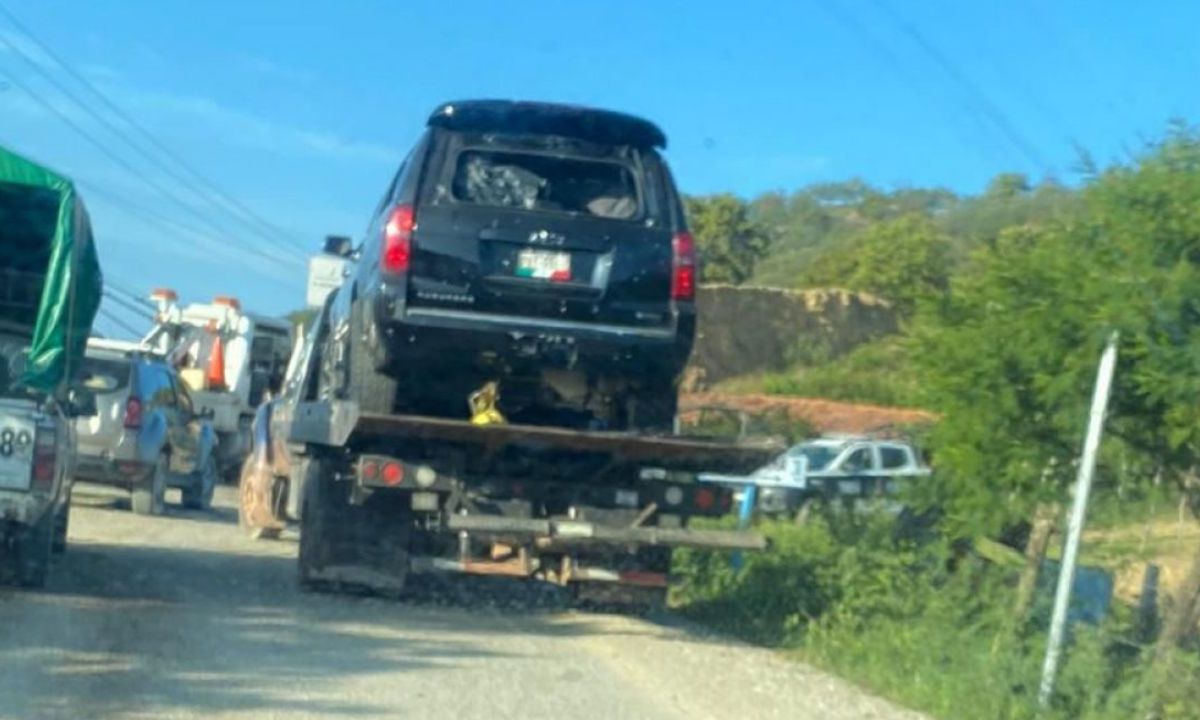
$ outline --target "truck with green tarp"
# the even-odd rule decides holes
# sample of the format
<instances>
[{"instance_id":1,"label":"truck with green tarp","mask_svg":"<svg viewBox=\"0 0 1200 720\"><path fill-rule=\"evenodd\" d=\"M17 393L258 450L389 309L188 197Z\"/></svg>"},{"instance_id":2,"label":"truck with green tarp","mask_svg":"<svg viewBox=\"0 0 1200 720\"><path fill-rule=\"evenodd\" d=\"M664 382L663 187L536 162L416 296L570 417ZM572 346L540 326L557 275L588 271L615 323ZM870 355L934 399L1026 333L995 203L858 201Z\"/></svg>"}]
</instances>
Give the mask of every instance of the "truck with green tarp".
<instances>
[{"instance_id":1,"label":"truck with green tarp","mask_svg":"<svg viewBox=\"0 0 1200 720\"><path fill-rule=\"evenodd\" d=\"M94 403L81 382L80 370L88 336L101 299L102 278L88 213L71 180L0 147L0 582L14 580L25 587L44 585L53 552L65 550L75 435L71 418L95 414Z\"/></svg>"}]
</instances>

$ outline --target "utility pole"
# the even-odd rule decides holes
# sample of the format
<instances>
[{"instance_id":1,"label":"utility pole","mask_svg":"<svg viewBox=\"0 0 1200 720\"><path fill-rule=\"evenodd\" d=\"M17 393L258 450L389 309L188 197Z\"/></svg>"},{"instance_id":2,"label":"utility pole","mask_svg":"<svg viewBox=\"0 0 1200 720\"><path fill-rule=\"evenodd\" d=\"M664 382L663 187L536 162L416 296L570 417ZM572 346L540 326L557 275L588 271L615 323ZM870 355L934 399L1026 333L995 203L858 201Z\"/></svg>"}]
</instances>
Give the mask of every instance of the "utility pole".
<instances>
[{"instance_id":1,"label":"utility pole","mask_svg":"<svg viewBox=\"0 0 1200 720\"><path fill-rule=\"evenodd\" d=\"M1039 706L1045 708L1050 700L1060 660L1067 613L1075 574L1079 545L1092 483L1096 457L1102 434L1117 354L1118 333L1113 332L1100 360L1085 439L1076 482L1051 621L1049 638L1038 697Z\"/></svg>"}]
</instances>

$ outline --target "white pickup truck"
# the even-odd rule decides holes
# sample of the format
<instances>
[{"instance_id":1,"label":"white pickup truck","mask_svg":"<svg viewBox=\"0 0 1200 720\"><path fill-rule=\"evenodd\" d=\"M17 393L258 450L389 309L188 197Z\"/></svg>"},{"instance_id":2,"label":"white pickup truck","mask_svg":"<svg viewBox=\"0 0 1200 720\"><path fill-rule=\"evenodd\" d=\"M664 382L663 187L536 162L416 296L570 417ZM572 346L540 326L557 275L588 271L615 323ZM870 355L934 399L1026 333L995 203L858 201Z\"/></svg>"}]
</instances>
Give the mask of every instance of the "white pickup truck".
<instances>
[{"instance_id":1,"label":"white pickup truck","mask_svg":"<svg viewBox=\"0 0 1200 720\"><path fill-rule=\"evenodd\" d=\"M930 475L930 471L912 445L903 441L880 440L857 436L830 436L807 441L794 446L771 463L745 477L736 477L708 474L700 476L703 481L746 486L752 485L757 488L759 509L768 514L794 511L810 499L837 497L851 499L894 495L906 481Z\"/></svg>"}]
</instances>

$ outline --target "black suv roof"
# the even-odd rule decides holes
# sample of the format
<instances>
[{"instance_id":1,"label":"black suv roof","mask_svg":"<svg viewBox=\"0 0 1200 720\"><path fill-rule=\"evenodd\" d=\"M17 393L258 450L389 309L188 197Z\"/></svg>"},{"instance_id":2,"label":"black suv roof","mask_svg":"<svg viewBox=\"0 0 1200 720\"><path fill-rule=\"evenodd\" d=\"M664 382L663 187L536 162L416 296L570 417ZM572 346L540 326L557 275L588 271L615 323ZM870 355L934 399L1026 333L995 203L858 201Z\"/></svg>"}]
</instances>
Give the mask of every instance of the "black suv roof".
<instances>
[{"instance_id":1,"label":"black suv roof","mask_svg":"<svg viewBox=\"0 0 1200 720\"><path fill-rule=\"evenodd\" d=\"M524 133L557 135L606 144L625 144L640 147L666 148L666 136L660 128L648 120L624 113L581 106L527 101L493 100L466 100L443 103L429 116L428 125L463 131Z\"/></svg>"}]
</instances>

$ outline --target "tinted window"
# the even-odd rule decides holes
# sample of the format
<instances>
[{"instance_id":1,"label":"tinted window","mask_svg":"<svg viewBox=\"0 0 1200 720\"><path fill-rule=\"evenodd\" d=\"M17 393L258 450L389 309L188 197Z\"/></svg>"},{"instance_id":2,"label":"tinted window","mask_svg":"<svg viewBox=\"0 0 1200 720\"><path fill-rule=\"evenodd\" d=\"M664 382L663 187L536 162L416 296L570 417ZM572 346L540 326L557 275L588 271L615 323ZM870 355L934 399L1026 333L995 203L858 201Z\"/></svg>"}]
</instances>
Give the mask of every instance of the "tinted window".
<instances>
[{"instance_id":1,"label":"tinted window","mask_svg":"<svg viewBox=\"0 0 1200 720\"><path fill-rule=\"evenodd\" d=\"M127 360L115 358L102 358L88 357L84 360L81 374L83 385L89 390L98 395L114 393L124 390L128 387L131 373L131 363Z\"/></svg>"},{"instance_id":2,"label":"tinted window","mask_svg":"<svg viewBox=\"0 0 1200 720\"><path fill-rule=\"evenodd\" d=\"M809 470L816 471L824 469L836 457L837 453L834 448L826 446L812 445L795 449L790 453L794 456L804 456L807 460Z\"/></svg>"},{"instance_id":3,"label":"tinted window","mask_svg":"<svg viewBox=\"0 0 1200 720\"><path fill-rule=\"evenodd\" d=\"M880 449L881 465L883 469L894 469L908 466L908 455L903 448L892 446L882 446Z\"/></svg>"},{"instance_id":4,"label":"tinted window","mask_svg":"<svg viewBox=\"0 0 1200 720\"><path fill-rule=\"evenodd\" d=\"M633 220L641 216L641 202L637 184L630 169L621 163L549 155L486 150L467 150L458 155L452 187L454 197L459 201L481 205L541 211L579 213L612 219Z\"/></svg>"},{"instance_id":5,"label":"tinted window","mask_svg":"<svg viewBox=\"0 0 1200 720\"><path fill-rule=\"evenodd\" d=\"M874 460L870 448L864 447L856 450L851 453L843 464L843 469L849 471L854 472L874 469Z\"/></svg>"}]
</instances>

